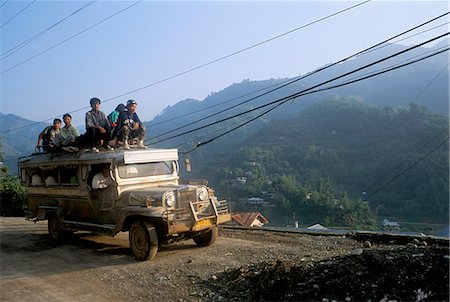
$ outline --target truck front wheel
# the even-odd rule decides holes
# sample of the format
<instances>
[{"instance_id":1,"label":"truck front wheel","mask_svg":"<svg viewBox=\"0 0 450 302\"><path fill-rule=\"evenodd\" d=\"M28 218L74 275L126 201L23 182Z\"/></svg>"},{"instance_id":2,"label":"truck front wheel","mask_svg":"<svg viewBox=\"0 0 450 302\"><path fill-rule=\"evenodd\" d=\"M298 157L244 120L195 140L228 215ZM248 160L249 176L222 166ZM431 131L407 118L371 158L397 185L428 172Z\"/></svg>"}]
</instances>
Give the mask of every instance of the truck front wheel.
<instances>
[{"instance_id":1,"label":"truck front wheel","mask_svg":"<svg viewBox=\"0 0 450 302\"><path fill-rule=\"evenodd\" d=\"M201 247L204 247L212 245L216 240L218 237L218 228L216 225L206 232L199 235L195 236L193 239L196 244Z\"/></svg>"},{"instance_id":2,"label":"truck front wheel","mask_svg":"<svg viewBox=\"0 0 450 302\"><path fill-rule=\"evenodd\" d=\"M136 259L143 261L146 260L150 260L155 257L158 250L158 242L157 233L155 227L150 223L143 221L134 221L131 225L129 232L129 239L130 247Z\"/></svg>"}]
</instances>

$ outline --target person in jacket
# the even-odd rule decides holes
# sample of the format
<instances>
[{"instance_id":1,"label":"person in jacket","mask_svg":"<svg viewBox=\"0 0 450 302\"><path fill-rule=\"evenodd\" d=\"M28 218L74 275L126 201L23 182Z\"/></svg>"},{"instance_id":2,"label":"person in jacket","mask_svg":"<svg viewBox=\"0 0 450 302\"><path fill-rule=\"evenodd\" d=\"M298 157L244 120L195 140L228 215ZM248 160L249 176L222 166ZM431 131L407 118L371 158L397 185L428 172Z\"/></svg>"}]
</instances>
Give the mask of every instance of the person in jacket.
<instances>
[{"instance_id":1,"label":"person in jacket","mask_svg":"<svg viewBox=\"0 0 450 302\"><path fill-rule=\"evenodd\" d=\"M107 117L110 123L111 127L111 139L115 139L114 135L117 125L119 121L119 117L120 113L127 109L126 108L124 104L119 104L115 109L115 110L110 113Z\"/></svg>"},{"instance_id":2,"label":"person in jacket","mask_svg":"<svg viewBox=\"0 0 450 302\"><path fill-rule=\"evenodd\" d=\"M145 131L145 127L140 120L136 112L137 106L137 102L134 100L128 100L126 110L120 113L116 130L113 137L117 136L123 143L123 148L128 150L130 147L130 140L138 139L137 146L141 148L147 148L144 144Z\"/></svg>"}]
</instances>

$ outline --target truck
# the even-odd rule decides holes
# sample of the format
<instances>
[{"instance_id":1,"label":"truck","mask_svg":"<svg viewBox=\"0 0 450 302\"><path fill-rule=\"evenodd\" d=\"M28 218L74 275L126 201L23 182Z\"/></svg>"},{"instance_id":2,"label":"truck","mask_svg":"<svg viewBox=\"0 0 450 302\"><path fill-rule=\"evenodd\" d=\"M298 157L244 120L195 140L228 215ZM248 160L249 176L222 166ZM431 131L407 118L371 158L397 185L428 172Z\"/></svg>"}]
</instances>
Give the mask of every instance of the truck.
<instances>
[{"instance_id":1,"label":"truck","mask_svg":"<svg viewBox=\"0 0 450 302\"><path fill-rule=\"evenodd\" d=\"M54 241L60 241L76 231L89 231L114 236L120 232L129 232L129 242L132 253L139 260L151 260L157 253L159 244L191 239L200 247L205 247L214 243L218 236L218 226L232 219L226 200L219 200L216 196L213 188L209 186L206 180L184 180L179 177L178 149L164 149L150 148L141 149L102 151L98 153L82 152L68 152L55 154L47 153L35 153L18 159L19 177L27 192L27 205L25 209L25 218L31 221L48 220L49 238Z\"/></svg>"}]
</instances>

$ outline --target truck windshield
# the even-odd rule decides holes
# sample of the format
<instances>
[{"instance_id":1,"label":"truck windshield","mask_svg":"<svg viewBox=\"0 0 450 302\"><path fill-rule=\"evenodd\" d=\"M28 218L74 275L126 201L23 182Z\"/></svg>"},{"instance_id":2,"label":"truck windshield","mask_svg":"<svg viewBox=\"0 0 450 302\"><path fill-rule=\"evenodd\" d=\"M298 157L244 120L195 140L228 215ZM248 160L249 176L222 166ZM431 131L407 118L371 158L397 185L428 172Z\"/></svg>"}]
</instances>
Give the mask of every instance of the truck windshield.
<instances>
[{"instance_id":1,"label":"truck windshield","mask_svg":"<svg viewBox=\"0 0 450 302\"><path fill-rule=\"evenodd\" d=\"M130 178L151 176L171 174L173 173L173 166L171 160L166 162L142 163L123 165L118 167L119 178Z\"/></svg>"}]
</instances>

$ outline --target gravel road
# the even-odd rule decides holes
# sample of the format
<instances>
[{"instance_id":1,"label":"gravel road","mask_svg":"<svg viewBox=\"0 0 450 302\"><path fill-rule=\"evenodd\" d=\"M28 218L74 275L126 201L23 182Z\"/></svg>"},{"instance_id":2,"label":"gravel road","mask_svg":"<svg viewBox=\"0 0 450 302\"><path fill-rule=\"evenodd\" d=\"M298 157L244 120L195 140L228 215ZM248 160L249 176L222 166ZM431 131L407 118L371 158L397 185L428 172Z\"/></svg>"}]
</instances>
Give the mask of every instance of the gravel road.
<instances>
[{"instance_id":1,"label":"gravel road","mask_svg":"<svg viewBox=\"0 0 450 302\"><path fill-rule=\"evenodd\" d=\"M448 280L449 251L448 246L427 245L422 242L403 244L386 244L367 241L362 242L340 236L320 236L226 229L221 229L219 239L210 247L198 248L192 240L161 246L153 261L136 261L129 249L127 233L122 233L114 238L85 232L77 232L63 244L55 245L47 240L47 222L30 223L23 218L2 218L0 220L1 247L0 262L0 301L9 301L216 301L269 300L316 301L381 301L396 300L429 301L448 301Z\"/></svg>"}]
</instances>

